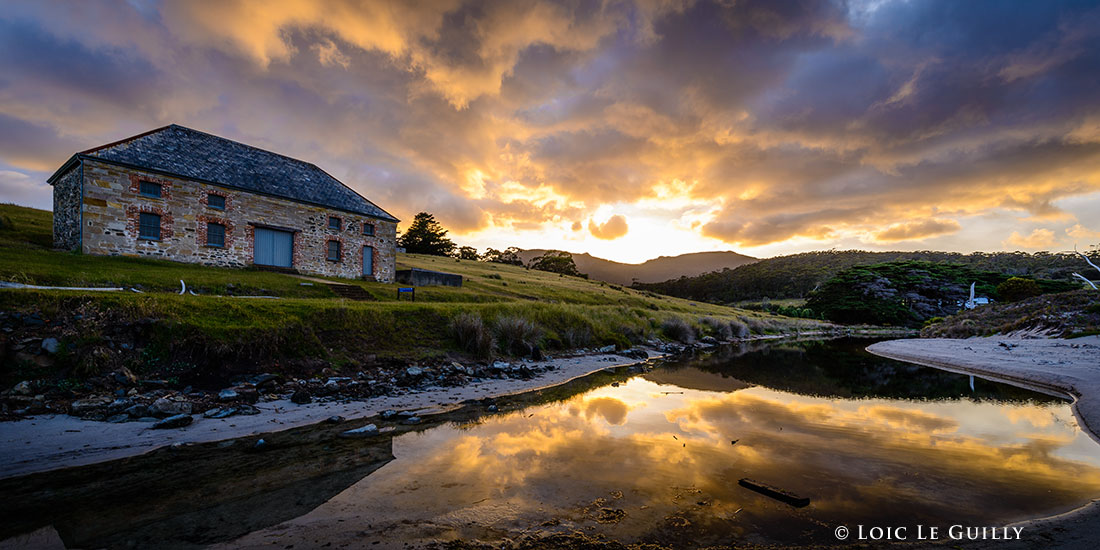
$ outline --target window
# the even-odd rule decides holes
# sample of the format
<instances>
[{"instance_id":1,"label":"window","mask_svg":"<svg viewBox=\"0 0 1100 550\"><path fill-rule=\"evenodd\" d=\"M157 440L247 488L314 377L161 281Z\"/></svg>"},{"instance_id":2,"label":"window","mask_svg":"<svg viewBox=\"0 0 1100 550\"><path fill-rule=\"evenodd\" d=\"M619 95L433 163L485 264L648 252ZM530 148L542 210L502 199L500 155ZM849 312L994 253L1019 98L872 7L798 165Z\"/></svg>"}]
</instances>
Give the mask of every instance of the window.
<instances>
[{"instance_id":1,"label":"window","mask_svg":"<svg viewBox=\"0 0 1100 550\"><path fill-rule=\"evenodd\" d=\"M221 210L225 210L226 198L220 195L208 194L207 199L207 203L210 208Z\"/></svg>"},{"instance_id":2,"label":"window","mask_svg":"<svg viewBox=\"0 0 1100 550\"><path fill-rule=\"evenodd\" d=\"M207 246L218 247L225 247L225 226L221 224L209 222L207 225L207 237L206 241Z\"/></svg>"},{"instance_id":3,"label":"window","mask_svg":"<svg viewBox=\"0 0 1100 550\"><path fill-rule=\"evenodd\" d=\"M340 261L341 251L341 245L340 241L330 240L327 244L327 260L336 262Z\"/></svg>"},{"instance_id":4,"label":"window","mask_svg":"<svg viewBox=\"0 0 1100 550\"><path fill-rule=\"evenodd\" d=\"M364 223L363 226L362 234L366 236L374 236L374 225L372 224Z\"/></svg>"},{"instance_id":5,"label":"window","mask_svg":"<svg viewBox=\"0 0 1100 550\"><path fill-rule=\"evenodd\" d=\"M329 229L341 230L341 218L337 217L330 216L328 219L328 225Z\"/></svg>"},{"instance_id":6,"label":"window","mask_svg":"<svg viewBox=\"0 0 1100 550\"><path fill-rule=\"evenodd\" d=\"M160 184L147 181L140 181L139 186L139 191L142 196L157 198L161 198L162 189Z\"/></svg>"},{"instance_id":7,"label":"window","mask_svg":"<svg viewBox=\"0 0 1100 550\"><path fill-rule=\"evenodd\" d=\"M160 226L161 217L156 214L144 213L140 213L139 218L139 238L149 240L160 240L161 235Z\"/></svg>"}]
</instances>

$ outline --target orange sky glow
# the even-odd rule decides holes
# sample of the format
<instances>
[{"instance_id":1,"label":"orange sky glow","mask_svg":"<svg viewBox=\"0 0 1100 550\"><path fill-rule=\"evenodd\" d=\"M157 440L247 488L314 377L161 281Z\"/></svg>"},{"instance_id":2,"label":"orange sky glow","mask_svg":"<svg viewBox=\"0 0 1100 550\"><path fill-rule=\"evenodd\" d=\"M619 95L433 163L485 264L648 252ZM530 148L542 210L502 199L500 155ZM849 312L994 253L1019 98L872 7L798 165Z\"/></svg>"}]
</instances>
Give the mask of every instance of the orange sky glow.
<instances>
[{"instance_id":1,"label":"orange sky glow","mask_svg":"<svg viewBox=\"0 0 1100 550\"><path fill-rule=\"evenodd\" d=\"M1095 2L736 1L651 0L434 2L308 0L167 2L7 2L0 14L0 201L50 208L51 196L44 179L73 153L173 122L313 162L406 222L421 210L434 213L460 245L563 249L628 262L703 250L732 250L759 257L830 248L882 250L1066 250L1100 243L1100 16Z\"/></svg>"}]
</instances>

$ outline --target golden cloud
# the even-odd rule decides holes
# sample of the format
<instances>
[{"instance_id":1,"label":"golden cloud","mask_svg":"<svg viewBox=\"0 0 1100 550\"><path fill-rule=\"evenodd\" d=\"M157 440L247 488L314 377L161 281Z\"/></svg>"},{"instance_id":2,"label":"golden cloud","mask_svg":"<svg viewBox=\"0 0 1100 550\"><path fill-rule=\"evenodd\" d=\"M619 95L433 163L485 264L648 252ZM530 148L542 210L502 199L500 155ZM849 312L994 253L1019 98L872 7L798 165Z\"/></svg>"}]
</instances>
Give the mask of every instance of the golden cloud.
<instances>
[{"instance_id":1,"label":"golden cloud","mask_svg":"<svg viewBox=\"0 0 1100 550\"><path fill-rule=\"evenodd\" d=\"M628 225L626 219L623 215L613 215L607 221L602 224L596 224L593 219L589 221L588 228L590 233L597 238L607 240L612 240L620 238L624 236L628 233Z\"/></svg>"},{"instance_id":2,"label":"golden cloud","mask_svg":"<svg viewBox=\"0 0 1100 550\"><path fill-rule=\"evenodd\" d=\"M1025 236L1015 231L1002 243L1005 248L1016 247L1027 249L1048 249L1052 248L1058 243L1055 234L1052 230L1043 228L1037 228L1029 234Z\"/></svg>"},{"instance_id":3,"label":"golden cloud","mask_svg":"<svg viewBox=\"0 0 1100 550\"><path fill-rule=\"evenodd\" d=\"M961 226L957 221L950 219L930 219L921 221L905 222L894 224L879 232L873 234L873 240L879 242L893 242L917 240L953 233L960 230Z\"/></svg>"}]
</instances>

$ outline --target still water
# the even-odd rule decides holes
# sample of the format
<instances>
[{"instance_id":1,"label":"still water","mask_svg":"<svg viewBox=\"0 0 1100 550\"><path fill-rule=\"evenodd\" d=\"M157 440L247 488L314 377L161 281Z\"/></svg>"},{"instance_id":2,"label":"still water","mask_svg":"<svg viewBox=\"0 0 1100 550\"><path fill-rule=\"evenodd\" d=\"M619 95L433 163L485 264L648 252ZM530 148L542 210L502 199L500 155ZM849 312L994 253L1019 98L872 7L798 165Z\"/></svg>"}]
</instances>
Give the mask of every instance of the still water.
<instances>
[{"instance_id":1,"label":"still water","mask_svg":"<svg viewBox=\"0 0 1100 550\"><path fill-rule=\"evenodd\" d=\"M557 402L397 437L392 444L395 460L306 515L288 523L251 534L233 543L260 546L286 541L356 543L462 538L494 540L520 533L580 530L628 542L643 541L686 546L746 542L836 542L832 530L839 525L992 525L1069 510L1100 494L1100 456L1096 443L1079 429L1066 401L978 379L972 392L969 377L877 358L862 351L867 342L835 341L770 346L756 351L733 349L699 360L668 364L615 385L605 385ZM798 509L737 485L745 476L812 499L809 506Z\"/></svg>"},{"instance_id":2,"label":"still water","mask_svg":"<svg viewBox=\"0 0 1100 550\"><path fill-rule=\"evenodd\" d=\"M224 547L228 548L395 547L458 539L498 542L522 534L580 531L628 542L653 542L682 547L745 543L832 543L837 525L993 525L1070 510L1100 495L1100 447L1079 428L1065 400L978 379L972 391L970 377L878 358L862 351L869 341L837 340L735 347L696 359L661 364L641 374L608 375L578 390L552 393L527 406L505 405L499 414L477 414L373 442L336 440L331 432L302 432L293 445L272 438L275 450L259 455L220 445L197 450L187 458L166 454L69 474L62 488L44 486L19 499L41 507L22 527L6 526L9 533L51 524L69 544L93 547ZM741 478L751 478L810 499L808 507L796 508L739 486Z\"/></svg>"}]
</instances>

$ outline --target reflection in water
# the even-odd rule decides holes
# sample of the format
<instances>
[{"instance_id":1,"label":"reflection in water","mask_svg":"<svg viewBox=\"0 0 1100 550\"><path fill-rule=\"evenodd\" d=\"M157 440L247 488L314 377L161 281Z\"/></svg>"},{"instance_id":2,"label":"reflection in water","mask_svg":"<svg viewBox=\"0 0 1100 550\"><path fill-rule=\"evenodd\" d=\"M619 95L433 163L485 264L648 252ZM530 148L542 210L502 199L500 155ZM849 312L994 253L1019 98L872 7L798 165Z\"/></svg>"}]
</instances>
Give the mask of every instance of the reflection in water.
<instances>
[{"instance_id":1,"label":"reflection in water","mask_svg":"<svg viewBox=\"0 0 1100 550\"><path fill-rule=\"evenodd\" d=\"M486 419L477 425L447 426L394 439L395 460L310 513L291 522L246 536L232 544L261 546L274 537L280 541L401 544L411 540L466 538L496 539L517 532L583 529L622 540L705 545L736 542L834 542L831 529L839 524L915 525L994 524L1070 509L1100 494L1100 464L1095 443L1079 430L1066 403L979 380L980 400L954 398L969 393L968 378L881 360L861 365L861 356L841 361L860 374L814 363L813 352L836 360L834 350L768 352L773 364L755 354L702 362L704 370L682 365L671 373L660 369L616 387L605 386L564 401ZM747 385L722 374L747 359L758 368L767 363L780 372L805 372L826 391L793 392ZM810 498L810 506L798 510L738 486L741 477L750 477ZM922 387L941 382L947 389L930 390L953 398L915 400L880 397L849 399L819 396L892 394L906 387L905 376ZM990 399L996 395L1010 396L1008 402Z\"/></svg>"}]
</instances>

